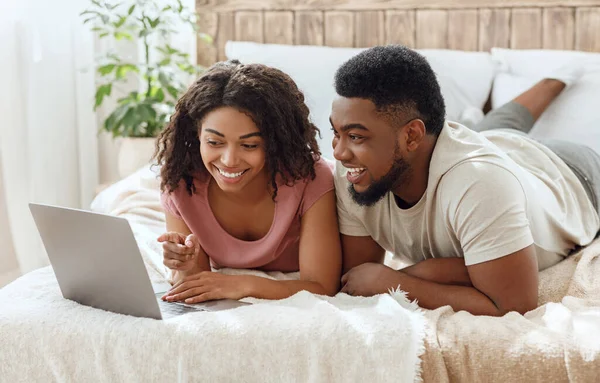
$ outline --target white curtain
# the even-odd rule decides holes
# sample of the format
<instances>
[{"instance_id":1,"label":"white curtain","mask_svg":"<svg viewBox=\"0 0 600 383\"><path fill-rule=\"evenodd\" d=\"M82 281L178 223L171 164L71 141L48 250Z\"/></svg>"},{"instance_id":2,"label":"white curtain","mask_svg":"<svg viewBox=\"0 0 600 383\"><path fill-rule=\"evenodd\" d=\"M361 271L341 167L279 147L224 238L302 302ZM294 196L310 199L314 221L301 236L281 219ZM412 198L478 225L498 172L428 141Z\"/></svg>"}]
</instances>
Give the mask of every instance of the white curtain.
<instances>
[{"instance_id":1,"label":"white curtain","mask_svg":"<svg viewBox=\"0 0 600 383\"><path fill-rule=\"evenodd\" d=\"M98 153L96 117L92 109L94 92L94 74L91 66L94 56L93 37L81 21L79 14L88 2L79 0L2 0L0 15L0 136L0 234L0 276L14 265L23 273L48 264L47 257L28 208L29 201L78 208L89 206L98 183Z\"/></svg>"}]
</instances>

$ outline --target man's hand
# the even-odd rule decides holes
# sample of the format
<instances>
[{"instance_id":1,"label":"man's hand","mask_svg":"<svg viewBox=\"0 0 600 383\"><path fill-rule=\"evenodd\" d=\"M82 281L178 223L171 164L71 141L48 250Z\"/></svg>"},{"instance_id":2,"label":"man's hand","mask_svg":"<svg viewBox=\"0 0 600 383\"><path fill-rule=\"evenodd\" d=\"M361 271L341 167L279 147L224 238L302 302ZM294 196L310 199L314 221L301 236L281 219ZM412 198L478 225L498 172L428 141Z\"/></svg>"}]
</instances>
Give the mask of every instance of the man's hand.
<instances>
[{"instance_id":1,"label":"man's hand","mask_svg":"<svg viewBox=\"0 0 600 383\"><path fill-rule=\"evenodd\" d=\"M173 302L178 301L183 301L186 303L198 303L212 300L227 299L237 300L249 296L252 289L252 283L253 279L246 276L226 275L218 273L204 271L184 278L173 286L162 298L165 301Z\"/></svg>"},{"instance_id":2,"label":"man's hand","mask_svg":"<svg viewBox=\"0 0 600 383\"><path fill-rule=\"evenodd\" d=\"M182 234L175 232L167 232L158 237L157 241L163 243L163 263L170 269L176 271L190 271L196 264L196 259L201 249L199 241L196 235L192 234L185 236Z\"/></svg>"},{"instance_id":3,"label":"man's hand","mask_svg":"<svg viewBox=\"0 0 600 383\"><path fill-rule=\"evenodd\" d=\"M341 281L343 286L341 291L350 295L357 296L371 296L379 294L386 293L391 289L397 288L399 284L400 272L394 270L384 265L377 263L364 263L364 264L354 267L343 276Z\"/></svg>"}]
</instances>

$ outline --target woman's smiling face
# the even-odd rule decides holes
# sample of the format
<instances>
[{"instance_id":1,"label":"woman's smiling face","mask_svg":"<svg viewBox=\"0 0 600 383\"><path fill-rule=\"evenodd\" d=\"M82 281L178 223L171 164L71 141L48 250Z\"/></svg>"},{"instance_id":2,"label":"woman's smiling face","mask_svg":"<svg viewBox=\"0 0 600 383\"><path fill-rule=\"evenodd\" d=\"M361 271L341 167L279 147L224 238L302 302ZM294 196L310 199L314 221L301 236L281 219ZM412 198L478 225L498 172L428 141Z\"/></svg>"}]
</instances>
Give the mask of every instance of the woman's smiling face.
<instances>
[{"instance_id":1,"label":"woman's smiling face","mask_svg":"<svg viewBox=\"0 0 600 383\"><path fill-rule=\"evenodd\" d=\"M222 190L226 192L237 192L241 191L260 175L264 175L268 171L265 167L265 152L263 139L258 128L250 116L232 107L220 107L207 114L201 123L199 131L200 152L204 165ZM258 177L265 180L268 178Z\"/></svg>"}]
</instances>

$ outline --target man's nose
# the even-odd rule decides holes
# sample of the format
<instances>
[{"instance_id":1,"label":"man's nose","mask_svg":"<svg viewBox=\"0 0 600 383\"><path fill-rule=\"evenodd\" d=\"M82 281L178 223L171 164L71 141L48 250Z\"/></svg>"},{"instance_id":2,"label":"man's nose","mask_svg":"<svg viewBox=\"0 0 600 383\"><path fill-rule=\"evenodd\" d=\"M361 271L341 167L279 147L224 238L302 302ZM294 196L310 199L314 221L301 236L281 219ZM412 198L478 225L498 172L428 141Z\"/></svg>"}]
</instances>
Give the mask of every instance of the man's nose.
<instances>
[{"instance_id":1,"label":"man's nose","mask_svg":"<svg viewBox=\"0 0 600 383\"><path fill-rule=\"evenodd\" d=\"M335 159L339 161L347 161L351 158L351 154L342 139L338 138L334 138L332 143L333 149L333 154Z\"/></svg>"}]
</instances>

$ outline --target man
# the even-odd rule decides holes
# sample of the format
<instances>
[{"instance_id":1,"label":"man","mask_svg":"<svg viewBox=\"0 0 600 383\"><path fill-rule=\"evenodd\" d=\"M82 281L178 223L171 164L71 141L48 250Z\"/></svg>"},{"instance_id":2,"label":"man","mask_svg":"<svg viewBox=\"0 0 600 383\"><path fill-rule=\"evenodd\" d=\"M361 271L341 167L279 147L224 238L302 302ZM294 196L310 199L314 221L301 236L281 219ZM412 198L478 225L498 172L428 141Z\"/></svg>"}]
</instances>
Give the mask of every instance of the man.
<instances>
[{"instance_id":1,"label":"man","mask_svg":"<svg viewBox=\"0 0 600 383\"><path fill-rule=\"evenodd\" d=\"M545 108L576 77L571 73L558 79L545 79L506 105L490 113L476 128L481 134L458 124L445 121L445 106L435 75L425 58L402 45L371 48L350 59L338 69L334 80L338 98L333 102L331 115L336 173L339 218L344 258L343 293L366 296L382 293L398 287L425 308L434 309L448 304L456 311L465 310L473 314L500 316L510 311L524 313L536 307L538 298L538 271L557 263L578 247L587 245L594 239L600 227L597 210L600 197L600 157L587 147L565 142L537 142L526 135ZM382 264L386 250L415 264L397 271Z\"/></svg>"}]
</instances>

